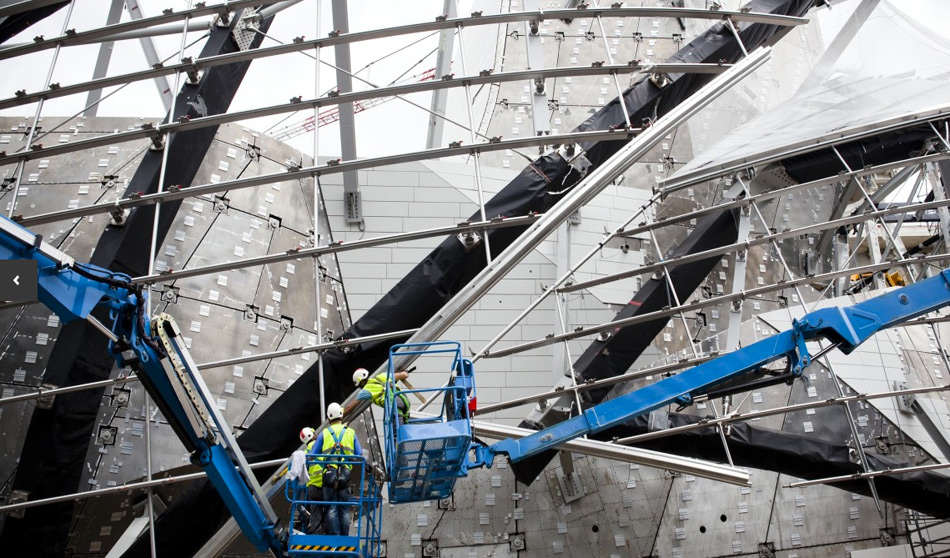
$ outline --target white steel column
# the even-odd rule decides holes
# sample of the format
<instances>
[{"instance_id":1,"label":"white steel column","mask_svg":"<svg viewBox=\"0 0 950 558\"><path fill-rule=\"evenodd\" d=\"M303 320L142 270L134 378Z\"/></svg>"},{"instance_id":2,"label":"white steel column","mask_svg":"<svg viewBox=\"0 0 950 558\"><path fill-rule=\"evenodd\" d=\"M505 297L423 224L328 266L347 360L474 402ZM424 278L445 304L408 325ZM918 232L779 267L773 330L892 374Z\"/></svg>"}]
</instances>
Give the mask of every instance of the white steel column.
<instances>
[{"instance_id":1,"label":"white steel column","mask_svg":"<svg viewBox=\"0 0 950 558\"><path fill-rule=\"evenodd\" d=\"M322 279L321 274L320 255L316 255L312 258L315 290L315 325L318 343L323 342L322 317L322 296L321 289ZM320 246L319 238L322 192L318 174L311 177L313 181L313 247ZM328 404L324 399L325 389L323 352L317 354L318 368L320 408L319 413L321 423L326 421L325 413ZM319 166L319 107L314 105L313 109L314 129L312 152L313 166ZM314 97L320 96L321 49L319 45L314 48ZM316 0L315 36L321 37L322 0Z\"/></svg>"},{"instance_id":2,"label":"white steel column","mask_svg":"<svg viewBox=\"0 0 950 558\"><path fill-rule=\"evenodd\" d=\"M148 262L148 271L149 275L153 274L157 248L157 241L162 204L159 202L155 204ZM155 535L154 511L152 499L152 488L147 489L147 511L149 523L149 535L152 554L153 558L157 555L157 551ZM172 134L165 137L162 147L162 157L157 188L158 193L163 192L168 163L169 150ZM167 119L169 123L175 121L175 115L177 95L180 88L181 71L176 71L174 83L175 93L172 97ZM178 56L179 63L184 56L187 37L187 24L191 18L186 18L181 38ZM147 471L146 482L151 481L150 444L150 438L146 438L147 456ZM147 391L145 395L146 429L149 425L150 415L150 398ZM147 296L146 301L146 315L150 317L152 313L152 296ZM151 286L147 286L147 291L150 295ZM190 0L187 8L192 8Z\"/></svg>"},{"instance_id":3,"label":"white steel column","mask_svg":"<svg viewBox=\"0 0 950 558\"><path fill-rule=\"evenodd\" d=\"M550 125L548 115L548 100L544 78L537 78L528 82L532 109L532 115L535 135L545 135L550 133ZM544 68L542 41L540 33L540 18L525 22L526 48L527 53L528 69L535 70ZM539 11L539 0L524 0L524 11Z\"/></svg>"},{"instance_id":4,"label":"white steel column","mask_svg":"<svg viewBox=\"0 0 950 558\"><path fill-rule=\"evenodd\" d=\"M442 145L444 124L444 116L447 102L448 90L442 89L433 90L427 133L426 148L431 149ZM454 48L455 34L455 29L445 29L440 32L439 43L435 72L435 78L440 80L443 76L451 74L451 65ZM444 0L443 9L443 15L451 19L457 17L456 0Z\"/></svg>"},{"instance_id":5,"label":"white steel column","mask_svg":"<svg viewBox=\"0 0 950 558\"><path fill-rule=\"evenodd\" d=\"M344 161L356 160L357 155L355 133L355 127L354 108L352 103L341 103L338 107L340 132L341 154ZM362 227L362 212L357 171L347 171L343 173L344 193L344 218L346 223L358 223ZM350 49L349 43L343 43L334 46L337 86L338 93L345 93L353 91L351 68ZM347 4L345 0L331 0L332 22L335 32L342 34L349 33L348 15Z\"/></svg>"},{"instance_id":6,"label":"white steel column","mask_svg":"<svg viewBox=\"0 0 950 558\"><path fill-rule=\"evenodd\" d=\"M98 79L105 76L110 62L114 46L114 41L107 41L100 44L99 51L93 73L93 80ZM97 115L98 105L101 99L102 89L96 89L88 92L86 106L83 116L88 117L94 117ZM121 16L124 0L112 0L106 21L106 25L112 25L119 22Z\"/></svg>"},{"instance_id":7,"label":"white steel column","mask_svg":"<svg viewBox=\"0 0 950 558\"><path fill-rule=\"evenodd\" d=\"M474 162L475 175L480 218L483 222L487 220L485 209L482 178L481 174L480 153L476 150L472 155ZM473 100L470 83L466 81L464 85L470 136L470 140L473 145L477 142L477 133L472 106ZM458 35L462 74L466 74L465 51L462 29L459 26ZM490 264L492 260L488 231L482 231L482 240L486 256L486 263Z\"/></svg>"},{"instance_id":8,"label":"white steel column","mask_svg":"<svg viewBox=\"0 0 950 558\"><path fill-rule=\"evenodd\" d=\"M171 110L173 96L177 94L177 89L173 93L165 76L158 76L153 79L163 104L165 111ZM151 37L141 37L139 41L149 67L153 67L161 62ZM131 18L135 20L145 17L137 0L126 0L125 4ZM186 18L184 24L183 33L188 34L190 18Z\"/></svg>"}]
</instances>

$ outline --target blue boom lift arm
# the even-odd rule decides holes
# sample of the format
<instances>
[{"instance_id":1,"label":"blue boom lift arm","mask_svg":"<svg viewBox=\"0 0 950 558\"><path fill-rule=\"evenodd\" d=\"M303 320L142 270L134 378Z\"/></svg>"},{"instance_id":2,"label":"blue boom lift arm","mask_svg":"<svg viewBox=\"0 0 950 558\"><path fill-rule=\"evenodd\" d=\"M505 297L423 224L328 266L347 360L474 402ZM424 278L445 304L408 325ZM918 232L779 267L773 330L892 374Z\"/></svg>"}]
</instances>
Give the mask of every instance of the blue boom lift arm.
<instances>
[{"instance_id":1,"label":"blue boom lift arm","mask_svg":"<svg viewBox=\"0 0 950 558\"><path fill-rule=\"evenodd\" d=\"M64 324L80 318L88 320L110 337L109 349L120 367L129 366L135 369L141 381L189 452L193 463L202 467L247 537L262 553L272 549L278 557L282 555L286 536L266 498L189 354L178 329L171 317L163 314L149 320L146 314L146 294L125 275L92 265L78 263L28 230L0 215L0 259L33 260L37 262L38 276L37 294L40 301L58 315ZM105 326L91 315L99 305L109 310L112 326Z\"/></svg>"},{"instance_id":2,"label":"blue boom lift arm","mask_svg":"<svg viewBox=\"0 0 950 558\"><path fill-rule=\"evenodd\" d=\"M807 314L799 320L794 320L792 328L665 379L592 407L575 417L520 439L507 439L488 446L474 445L475 459L469 466L490 465L496 455L503 454L515 462L556 447L575 438L607 429L669 404L690 405L696 396L706 393L713 387L759 369L769 363L784 358L788 359L790 378L799 377L812 360L806 345L807 340L826 339L846 355L878 331L902 323L950 304L950 270L943 270L940 274L912 285L898 289L850 307L825 308Z\"/></svg>"}]
</instances>

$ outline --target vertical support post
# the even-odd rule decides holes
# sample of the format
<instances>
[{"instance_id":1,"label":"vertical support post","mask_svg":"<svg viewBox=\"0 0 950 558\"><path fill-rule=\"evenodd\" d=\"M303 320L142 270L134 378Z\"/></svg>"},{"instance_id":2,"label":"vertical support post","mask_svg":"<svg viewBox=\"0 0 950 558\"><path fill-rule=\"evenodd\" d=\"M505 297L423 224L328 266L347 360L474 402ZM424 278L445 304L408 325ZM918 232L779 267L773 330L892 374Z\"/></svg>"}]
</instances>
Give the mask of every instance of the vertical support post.
<instances>
[{"instance_id":1,"label":"vertical support post","mask_svg":"<svg viewBox=\"0 0 950 558\"><path fill-rule=\"evenodd\" d=\"M150 483L152 479L151 446L150 432L151 414L151 399L147 391L143 391L144 395L145 422L144 426L146 450L146 481ZM153 496L153 490L150 485L147 491L146 513L148 514L149 535L151 558L157 557L157 547L155 533L155 522L154 505L152 500Z\"/></svg>"},{"instance_id":2,"label":"vertical support post","mask_svg":"<svg viewBox=\"0 0 950 558\"><path fill-rule=\"evenodd\" d=\"M148 271L149 275L153 274L159 234L160 218L162 205L159 201L155 206L148 262ZM146 508L149 522L149 532L151 552L153 558L157 555L157 546L155 536L155 517L152 499L153 492L151 486L147 492L147 504ZM168 163L168 157L171 140L170 134L162 144L162 157L157 188L159 194L164 190ZM186 17L183 28L178 57L179 61L183 58L187 37L190 18ZM150 438L146 437L147 455L147 481L151 482L151 461ZM174 121L177 95L171 99L168 113L168 124ZM145 398L146 418L145 428L149 429L150 413L150 398L146 392ZM152 316L152 296L146 298L146 316ZM180 70L175 75L175 92L180 89ZM191 1L189 0L187 8L191 9ZM153 288L149 284L148 288L149 292Z\"/></svg>"},{"instance_id":3,"label":"vertical support post","mask_svg":"<svg viewBox=\"0 0 950 558\"><path fill-rule=\"evenodd\" d=\"M444 125L444 118L448 93L448 89L437 89L432 92L432 98L427 133L426 148L431 149L442 145ZM451 65L454 47L455 29L445 29L440 32L435 74L435 78L439 79L443 76L451 73ZM444 0L442 13L449 19L457 17L456 0Z\"/></svg>"},{"instance_id":4,"label":"vertical support post","mask_svg":"<svg viewBox=\"0 0 950 558\"><path fill-rule=\"evenodd\" d=\"M731 305L727 336L727 342L726 351L732 351L738 348L742 318L742 300L737 298ZM746 248L737 249L733 270L731 293L735 294L744 290L748 255ZM737 243L748 241L751 225L751 207L743 206L739 213ZM727 195L732 194L733 200L738 193L733 194L734 186ZM737 181L737 185L741 187L741 182Z\"/></svg>"},{"instance_id":5,"label":"vertical support post","mask_svg":"<svg viewBox=\"0 0 950 558\"><path fill-rule=\"evenodd\" d=\"M548 115L548 98L543 77L529 81L529 88L532 107L532 117L535 135L545 135L550 133L550 127ZM528 69L533 70L544 69L544 62L540 31L540 19L525 22L525 28ZM526 11L539 11L538 0L524 0L524 9Z\"/></svg>"},{"instance_id":6,"label":"vertical support post","mask_svg":"<svg viewBox=\"0 0 950 558\"><path fill-rule=\"evenodd\" d=\"M355 160L357 156L355 136L355 123L353 103L343 103L338 105L339 115L341 154L345 161ZM343 172L345 221L349 223L363 223L357 170ZM334 46L337 86L339 93L346 93L353 91L351 69L350 46L348 42ZM333 26L335 31L344 34L349 32L348 21L348 12L346 0L331 0Z\"/></svg>"},{"instance_id":7,"label":"vertical support post","mask_svg":"<svg viewBox=\"0 0 950 558\"><path fill-rule=\"evenodd\" d=\"M315 324L318 342L321 342L323 334L322 321L322 300L321 285L322 281L320 260L320 256L315 256L313 260L315 293ZM320 243L320 222L322 194L318 174L312 177L313 183L313 246L317 247ZM323 353L318 353L319 402L321 423L326 422L325 385ZM315 105L313 109L314 131L312 157L314 166L319 165L319 107ZM318 97L321 93L320 83L321 61L321 50L319 44L315 46L314 59L314 98ZM321 37L322 0L316 0L315 36Z\"/></svg>"},{"instance_id":8,"label":"vertical support post","mask_svg":"<svg viewBox=\"0 0 950 558\"><path fill-rule=\"evenodd\" d=\"M26 161L20 161L17 165L15 173L14 186L11 198L8 216L12 217L14 214L25 165ZM44 104L44 99L40 99L38 102L32 125L29 130L23 151L30 151L32 142L35 136ZM53 71L56 65L61 48L61 44L57 42L46 78L44 88L48 89L52 80ZM61 34L65 35L68 28L75 2L73 0L69 5L63 25Z\"/></svg>"},{"instance_id":9,"label":"vertical support post","mask_svg":"<svg viewBox=\"0 0 950 558\"><path fill-rule=\"evenodd\" d=\"M480 217L482 221L487 221L483 191L483 187L481 174L480 153L476 150L473 154L477 192L478 198ZM471 144L475 145L477 132L472 108L473 100L470 83L467 80L464 85ZM465 53L462 28L458 27L458 34L462 72L466 75ZM492 261L488 230L482 230L483 243L486 254L486 264Z\"/></svg>"},{"instance_id":10,"label":"vertical support post","mask_svg":"<svg viewBox=\"0 0 950 558\"><path fill-rule=\"evenodd\" d=\"M627 129L632 128L629 112L627 105L627 101L623 94L617 73L612 73L613 82L617 91L617 99L623 107L623 113L625 122ZM610 65L615 64L611 51L601 16L597 15L596 20L601 33L605 50L605 54ZM595 1L595 6L599 5L599 2Z\"/></svg>"},{"instance_id":11,"label":"vertical support post","mask_svg":"<svg viewBox=\"0 0 950 558\"><path fill-rule=\"evenodd\" d=\"M564 276L570 266L571 250L571 225L569 221L565 221L557 230L556 272L558 277ZM558 381L560 377L569 375L573 377L573 370L569 369L570 360L567 353L567 344L565 343L562 349L557 347L552 353L552 367L555 375L554 382ZM558 292L555 304L560 315L557 321L557 333L564 333L568 331L569 325L569 306L567 297Z\"/></svg>"},{"instance_id":12,"label":"vertical support post","mask_svg":"<svg viewBox=\"0 0 950 558\"><path fill-rule=\"evenodd\" d=\"M105 76L108 68L115 42L113 41L107 41L100 44L99 50L93 73L93 80L101 78ZM88 117L94 117L97 115L98 105L101 99L102 89L96 89L88 92L86 106L83 116ZM124 3L124 0L112 0L111 6L107 15L106 25L112 25L119 22Z\"/></svg>"},{"instance_id":13,"label":"vertical support post","mask_svg":"<svg viewBox=\"0 0 950 558\"><path fill-rule=\"evenodd\" d=\"M153 80L162 101L164 109L167 111L171 110L173 96L166 76L157 76ZM161 62L153 41L150 37L141 37L139 41L147 62L150 67L151 67ZM126 7L132 19L137 20L143 18L144 15L139 5L138 0L126 0ZM186 20L184 32L187 33L188 22Z\"/></svg>"},{"instance_id":14,"label":"vertical support post","mask_svg":"<svg viewBox=\"0 0 950 558\"><path fill-rule=\"evenodd\" d=\"M833 239L833 264L835 270L841 270L846 269L850 260L849 238L847 232L842 234L836 230ZM840 296L844 294L848 284L848 276L842 276L833 282L835 295Z\"/></svg>"}]
</instances>

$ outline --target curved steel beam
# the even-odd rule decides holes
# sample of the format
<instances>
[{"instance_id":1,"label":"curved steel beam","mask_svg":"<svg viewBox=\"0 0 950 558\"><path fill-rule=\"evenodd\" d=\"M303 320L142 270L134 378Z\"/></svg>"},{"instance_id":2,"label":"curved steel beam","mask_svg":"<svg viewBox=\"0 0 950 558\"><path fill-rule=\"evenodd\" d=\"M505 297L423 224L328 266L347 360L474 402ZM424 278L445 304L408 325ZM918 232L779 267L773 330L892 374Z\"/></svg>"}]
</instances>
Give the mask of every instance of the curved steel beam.
<instances>
[{"instance_id":1,"label":"curved steel beam","mask_svg":"<svg viewBox=\"0 0 950 558\"><path fill-rule=\"evenodd\" d=\"M308 41L300 41L276 46L210 57L68 86L62 86L32 93L21 91L14 97L0 100L0 108L6 108L66 95L93 88L105 87L179 72L198 71L211 67L342 44L413 33L428 32L460 27L532 20L603 16L618 17L703 17L709 19L723 19L728 16L734 20L787 26L807 23L808 19L767 14L734 12L711 10L695 10L680 8L604 8L582 10L576 9L541 12L527 12L438 20L432 23L413 24L377 30L345 34ZM66 41L65 36L47 42ZM0 50L0 59L4 58L4 51Z\"/></svg>"},{"instance_id":2,"label":"curved steel beam","mask_svg":"<svg viewBox=\"0 0 950 558\"><path fill-rule=\"evenodd\" d=\"M476 11L470 16L454 18L437 17L433 22L418 23L362 32L344 34L260 50L274 54L279 54L412 33L428 32L459 27L528 21L537 21L586 17L656 17L724 20L729 19L738 22L762 23L785 26L806 24L808 20L803 18L752 12L682 8L651 8L647 7L587 8L530 11L484 15ZM0 49L0 60L53 48L57 45L66 46L80 45L103 40L122 40L121 33L147 28L151 26L253 6L275 4L285 0L237 0L232 2L196 8L175 13L168 9L163 15L99 28L84 32L74 32L50 39L41 39L35 43ZM33 2L25 2L0 10L0 15L23 4L37 4Z\"/></svg>"},{"instance_id":3,"label":"curved steel beam","mask_svg":"<svg viewBox=\"0 0 950 558\"><path fill-rule=\"evenodd\" d=\"M204 5L188 10L177 12L167 8L162 15L96 28L88 31L78 32L69 29L64 35L49 39L39 36L34 39L34 43L18 45L0 49L0 60L37 52L61 46L71 46L111 40L113 36L123 32L149 28L156 25L194 18L236 11L245 8L278 3L284 0L237 0L209 6ZM0 10L0 17L4 16L6 11L17 8L18 4ZM36 0L22 3L20 4L37 4Z\"/></svg>"},{"instance_id":4,"label":"curved steel beam","mask_svg":"<svg viewBox=\"0 0 950 558\"><path fill-rule=\"evenodd\" d=\"M223 182L167 190L163 192L120 199L110 203L99 203L76 209L51 212L30 217L14 216L15 221L25 226L42 224L91 215L101 214L174 200L263 185L277 181L305 179L315 176L337 174L349 170L357 170L478 152L485 152L533 146L586 141L623 141L631 139L640 130L608 130L610 131L581 132L511 140L482 142L473 146L455 146L345 162L330 161L326 164L291 170L283 173L275 173Z\"/></svg>"},{"instance_id":5,"label":"curved steel beam","mask_svg":"<svg viewBox=\"0 0 950 558\"><path fill-rule=\"evenodd\" d=\"M18 161L24 161L101 146L147 138L155 139L166 134L191 130L247 119L288 113L361 101L370 99L460 87L467 85L480 85L538 79L584 76L593 76L652 71L667 73L692 73L715 74L721 73L732 66L727 64L631 64L622 65L603 65L584 67L564 67L506 72L405 84L304 100L296 99L286 103L157 125L145 123L140 130L127 131L66 144L60 144L47 148L32 146L30 150L9 154L0 151L0 165Z\"/></svg>"},{"instance_id":6,"label":"curved steel beam","mask_svg":"<svg viewBox=\"0 0 950 558\"><path fill-rule=\"evenodd\" d=\"M718 305L723 303L748 299L775 291L816 282L822 282L853 274L856 271L863 273L872 273L903 265L918 264L950 260L950 254L939 254L939 255L909 258L822 274L786 280L775 285L764 286L729 294L716 296L699 302L689 303L646 314L609 322L588 328L580 328L571 332L555 335L534 341L516 345L493 352L484 352L484 358L497 358L581 337L612 331L617 328L674 316L687 311ZM950 201L943 201L941 205L950 205Z\"/></svg>"}]
</instances>

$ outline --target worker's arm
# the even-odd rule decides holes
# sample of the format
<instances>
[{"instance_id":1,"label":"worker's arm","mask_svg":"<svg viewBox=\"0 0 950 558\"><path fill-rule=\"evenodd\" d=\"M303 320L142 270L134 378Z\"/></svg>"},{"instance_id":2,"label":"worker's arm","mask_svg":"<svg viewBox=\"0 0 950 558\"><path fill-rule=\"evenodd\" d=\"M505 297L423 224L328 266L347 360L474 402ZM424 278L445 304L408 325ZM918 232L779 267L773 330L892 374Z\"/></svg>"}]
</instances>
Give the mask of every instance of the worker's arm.
<instances>
[{"instance_id":1,"label":"worker's arm","mask_svg":"<svg viewBox=\"0 0 950 558\"><path fill-rule=\"evenodd\" d=\"M409 371L404 370L400 370L400 371L395 372L393 376L395 381L397 382L405 380L409 377Z\"/></svg>"},{"instance_id":2,"label":"worker's arm","mask_svg":"<svg viewBox=\"0 0 950 558\"><path fill-rule=\"evenodd\" d=\"M361 389L357 392L357 396L349 403L344 407L344 416L348 416L359 403L365 401L370 401L372 397L371 393L365 389Z\"/></svg>"},{"instance_id":3,"label":"worker's arm","mask_svg":"<svg viewBox=\"0 0 950 558\"><path fill-rule=\"evenodd\" d=\"M358 436L354 436L354 455L357 456L362 456L363 452Z\"/></svg>"}]
</instances>

